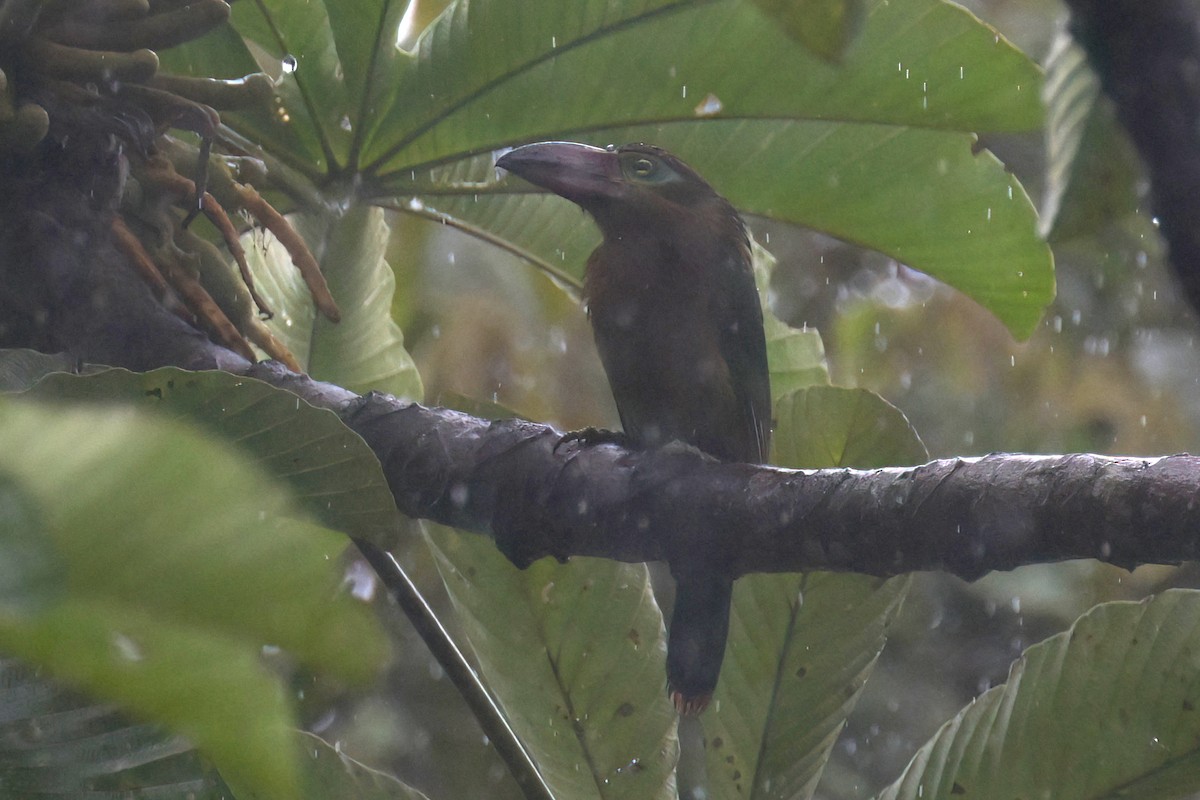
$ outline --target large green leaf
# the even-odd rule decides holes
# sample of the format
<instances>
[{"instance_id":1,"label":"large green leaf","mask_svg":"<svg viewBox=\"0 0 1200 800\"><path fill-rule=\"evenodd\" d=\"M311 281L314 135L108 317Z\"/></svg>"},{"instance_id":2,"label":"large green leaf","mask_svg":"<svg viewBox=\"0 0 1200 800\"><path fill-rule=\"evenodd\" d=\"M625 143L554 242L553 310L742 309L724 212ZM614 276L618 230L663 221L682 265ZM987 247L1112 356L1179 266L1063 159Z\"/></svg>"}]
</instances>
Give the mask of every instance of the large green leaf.
<instances>
[{"instance_id":1,"label":"large green leaf","mask_svg":"<svg viewBox=\"0 0 1200 800\"><path fill-rule=\"evenodd\" d=\"M711 709L703 717L708 768L708 796L712 798L810 798L831 749L870 674L885 641L887 629L907 589L908 579L898 578L886 582L865 576L822 573L807 575L753 575L737 580L724 666Z\"/></svg>"},{"instance_id":2,"label":"large green leaf","mask_svg":"<svg viewBox=\"0 0 1200 800\"><path fill-rule=\"evenodd\" d=\"M885 642L887 630L906 591L908 580L900 578L886 582L864 576L821 573L806 575L750 575L736 581L726 659L712 709L704 718L710 798L811 798L836 737L853 708ZM854 466L865 468L926 460L927 452L902 414L880 398L863 390L817 385L788 394L777 402L774 461L784 466L806 468Z\"/></svg>"},{"instance_id":3,"label":"large green leaf","mask_svg":"<svg viewBox=\"0 0 1200 800\"><path fill-rule=\"evenodd\" d=\"M312 407L292 394L260 381L217 371L199 373L166 367L145 374L114 369L87 376L57 374L43 379L30 394L39 398L108 403L115 402L136 403L155 411L196 424L236 445L267 472L288 483L305 508L324 523L351 536L369 539L385 546L394 546L401 521L374 452L330 411ZM9 362L8 354L0 354L0 370Z\"/></svg>"},{"instance_id":4,"label":"large green leaf","mask_svg":"<svg viewBox=\"0 0 1200 800\"><path fill-rule=\"evenodd\" d=\"M951 721L913 757L903 776L879 797L936 799L1038 797L1071 798L1185 798L1200 793L1200 678L1196 656L1200 651L1200 592L1172 590L1140 603L1108 603L1096 607L1080 618L1070 630L1029 648L1011 669L1006 683L983 694Z\"/></svg>"},{"instance_id":5,"label":"large green leaf","mask_svg":"<svg viewBox=\"0 0 1200 800\"><path fill-rule=\"evenodd\" d=\"M264 64L294 55L299 66L280 80L281 107L258 115L229 115L228 120L289 163L327 184L335 203L354 198L356 192L409 213L447 222L529 256L548 269L576 276L596 236L577 213L570 217L563 202L513 195L508 184L494 185L491 150L521 141L568 137L601 143L645 139L665 145L699 168L743 210L814 228L889 254L962 290L990 309L1018 336L1028 335L1054 291L1049 250L1036 237L1034 212L1018 183L989 154L975 154L971 130L1027 130L1040 123L1039 72L1030 61L966 11L942 0L872 0L859 44L840 66L831 66L796 44L751 5L730 0L597 0L568 4L536 0L455 3L427 30L411 55L392 46L397 3L359 1L348 5L275 1L236 6L233 21ZM227 33L213 34L217 55L228 54ZM698 40L696 30L721 32Z\"/></svg>"},{"instance_id":6,"label":"large green leaf","mask_svg":"<svg viewBox=\"0 0 1200 800\"><path fill-rule=\"evenodd\" d=\"M840 67L832 67L801 48L748 3L672 0L595 0L566 4L535 0L503 0L499 2L454 4L422 37L391 98L371 116L362 168L381 175L396 174L501 144L598 127L707 117L839 120L959 130L1028 130L1039 124L1038 70L1027 58L960 7L938 0L872 1L858 47ZM720 102L720 109L705 102L709 95ZM715 33L698 39L696 31Z\"/></svg>"},{"instance_id":7,"label":"large green leaf","mask_svg":"<svg viewBox=\"0 0 1200 800\"><path fill-rule=\"evenodd\" d=\"M670 123L651 127L606 129L579 133L576 137L597 144L645 140L665 146L692 164L743 212L802 225L884 252L966 293L998 316L1017 336L1030 334L1055 291L1049 248L1036 237L1036 213L1023 188L989 152L975 152L972 135L881 125L769 120L711 120L705 123ZM425 173L426 179L394 188L414 196L400 209L463 226L469 231L504 241L551 270L576 277L599 238L591 223L564 199L530 193L514 179L495 182L491 156L479 156Z\"/></svg>"},{"instance_id":8,"label":"large green leaf","mask_svg":"<svg viewBox=\"0 0 1200 800\"><path fill-rule=\"evenodd\" d=\"M289 499L277 486L225 448L203 438L187 427L118 405L84 410L65 407L41 410L6 399L0 407L0 449L5 485L19 488L20 514L4 515L3 550L27 551L21 531L36 523L51 562L59 567L37 573L36 603L14 603L10 582L0 618L0 652L13 655L92 695L117 701L134 713L185 733L232 781L261 788L265 796L289 796L296 784L295 762L285 745L291 718L282 687L260 662L264 645L281 646L308 663L352 679L365 679L376 672L384 655L383 638L369 610L342 590L337 560L343 538L293 517Z\"/></svg>"},{"instance_id":9,"label":"large green leaf","mask_svg":"<svg viewBox=\"0 0 1200 800\"><path fill-rule=\"evenodd\" d=\"M782 435L775 436L773 458L775 463L806 468L853 466L862 468L916 465L928 461L928 453L914 429L900 410L868 390L829 386L812 386L792 393L780 399L775 406L775 419Z\"/></svg>"},{"instance_id":10,"label":"large green leaf","mask_svg":"<svg viewBox=\"0 0 1200 800\"><path fill-rule=\"evenodd\" d=\"M244 237L247 253L259 289L276 314L267 324L313 377L362 393L372 389L415 400L423 399L421 380L411 357L403 346L403 334L390 315L395 283L394 275L385 258L390 232L381 209L358 205L340 215L298 215L291 220L316 255L343 316L337 325L316 314L306 286L285 249L270 236L260 241L255 233Z\"/></svg>"},{"instance_id":11,"label":"large green leaf","mask_svg":"<svg viewBox=\"0 0 1200 800\"><path fill-rule=\"evenodd\" d=\"M674 712L667 700L664 683L665 641L662 618L652 594L645 566L578 558L564 565L543 559L522 572L511 565L487 538L435 528L428 537L453 603L487 682L556 796L575 798L675 798L674 769L678 751Z\"/></svg>"}]
</instances>

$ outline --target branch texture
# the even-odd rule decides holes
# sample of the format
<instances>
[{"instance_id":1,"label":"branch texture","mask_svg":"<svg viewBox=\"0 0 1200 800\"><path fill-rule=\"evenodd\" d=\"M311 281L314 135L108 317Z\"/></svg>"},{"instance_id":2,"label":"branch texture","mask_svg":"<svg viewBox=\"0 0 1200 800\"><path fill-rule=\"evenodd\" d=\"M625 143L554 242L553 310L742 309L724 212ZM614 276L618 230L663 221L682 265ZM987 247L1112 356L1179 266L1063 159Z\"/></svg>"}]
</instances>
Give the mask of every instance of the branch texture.
<instances>
[{"instance_id":1,"label":"branch texture","mask_svg":"<svg viewBox=\"0 0 1200 800\"><path fill-rule=\"evenodd\" d=\"M1173 563L1200 557L1200 458L1183 455L1146 459L1085 455L1034 456L997 454L975 459L938 460L922 466L865 471L847 469L803 471L717 462L688 447L638 453L612 444L560 443L561 433L547 426L518 420L488 421L445 409L429 409L376 393L360 398L266 364L249 372L340 413L378 454L401 512L493 536L499 548L520 567L544 556L589 555L633 562L663 560L678 566L715 569L729 575L818 569L860 572L882 576L918 570L945 570L967 579L1028 564L1090 557L1129 568L1145 563Z\"/></svg>"}]
</instances>

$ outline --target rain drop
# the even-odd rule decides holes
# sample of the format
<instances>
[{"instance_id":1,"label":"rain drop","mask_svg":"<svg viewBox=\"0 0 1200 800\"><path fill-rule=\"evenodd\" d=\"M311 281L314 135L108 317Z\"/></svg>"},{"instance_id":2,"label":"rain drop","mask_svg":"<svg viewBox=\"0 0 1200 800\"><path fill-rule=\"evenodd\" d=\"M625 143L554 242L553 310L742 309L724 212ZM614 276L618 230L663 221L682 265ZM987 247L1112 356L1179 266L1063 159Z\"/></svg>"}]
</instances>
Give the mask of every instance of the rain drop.
<instances>
[{"instance_id":1,"label":"rain drop","mask_svg":"<svg viewBox=\"0 0 1200 800\"><path fill-rule=\"evenodd\" d=\"M718 115L723 109L723 103L716 95L709 93L705 97L696 107L694 110L695 115L699 117L708 117Z\"/></svg>"},{"instance_id":2,"label":"rain drop","mask_svg":"<svg viewBox=\"0 0 1200 800\"><path fill-rule=\"evenodd\" d=\"M142 661L144 657L141 647L132 639L124 634L120 633L113 633L113 644L117 652L118 656L127 661L136 662Z\"/></svg>"}]
</instances>

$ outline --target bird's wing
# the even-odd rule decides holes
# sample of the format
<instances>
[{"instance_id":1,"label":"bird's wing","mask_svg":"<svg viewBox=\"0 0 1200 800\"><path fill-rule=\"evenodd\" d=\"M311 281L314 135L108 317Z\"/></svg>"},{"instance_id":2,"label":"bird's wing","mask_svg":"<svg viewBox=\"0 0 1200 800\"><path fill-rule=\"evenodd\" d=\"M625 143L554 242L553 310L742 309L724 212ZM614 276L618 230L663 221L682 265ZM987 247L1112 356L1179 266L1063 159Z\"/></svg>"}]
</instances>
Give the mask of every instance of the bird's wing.
<instances>
[{"instance_id":1,"label":"bird's wing","mask_svg":"<svg viewBox=\"0 0 1200 800\"><path fill-rule=\"evenodd\" d=\"M738 407L742 414L748 436L756 445L756 450L746 454L745 460L760 464L768 458L771 421L770 383L760 302L748 251L729 255L741 262L734 268L719 272L727 277L727 284L713 299L722 307L715 308L716 318L722 320L720 344L721 351L728 368Z\"/></svg>"}]
</instances>

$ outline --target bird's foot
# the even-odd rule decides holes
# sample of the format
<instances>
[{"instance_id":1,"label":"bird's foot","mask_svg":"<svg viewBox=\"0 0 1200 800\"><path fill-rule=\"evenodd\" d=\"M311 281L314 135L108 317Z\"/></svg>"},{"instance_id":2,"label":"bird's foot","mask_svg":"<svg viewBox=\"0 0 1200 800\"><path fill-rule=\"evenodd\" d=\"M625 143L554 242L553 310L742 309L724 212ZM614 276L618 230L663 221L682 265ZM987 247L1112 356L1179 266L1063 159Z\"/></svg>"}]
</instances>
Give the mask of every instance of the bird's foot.
<instances>
[{"instance_id":1,"label":"bird's foot","mask_svg":"<svg viewBox=\"0 0 1200 800\"><path fill-rule=\"evenodd\" d=\"M613 444L627 448L631 448L631 443L627 434L621 431L616 431L592 427L568 432L562 435L553 448L554 452L564 445L574 442L579 442L584 445Z\"/></svg>"},{"instance_id":2,"label":"bird's foot","mask_svg":"<svg viewBox=\"0 0 1200 800\"><path fill-rule=\"evenodd\" d=\"M678 714L682 716L694 716L700 714L709 706L712 696L711 692L690 696L672 688L670 692L670 698Z\"/></svg>"}]
</instances>

